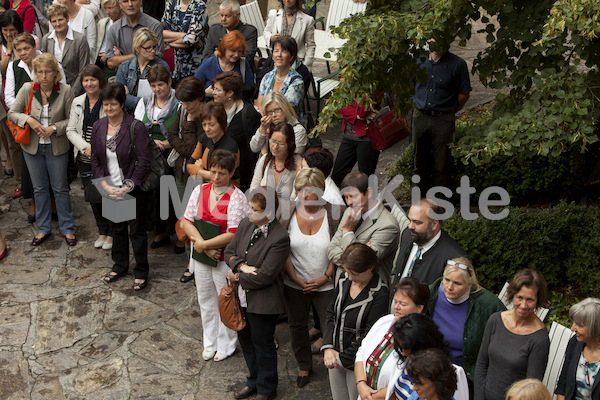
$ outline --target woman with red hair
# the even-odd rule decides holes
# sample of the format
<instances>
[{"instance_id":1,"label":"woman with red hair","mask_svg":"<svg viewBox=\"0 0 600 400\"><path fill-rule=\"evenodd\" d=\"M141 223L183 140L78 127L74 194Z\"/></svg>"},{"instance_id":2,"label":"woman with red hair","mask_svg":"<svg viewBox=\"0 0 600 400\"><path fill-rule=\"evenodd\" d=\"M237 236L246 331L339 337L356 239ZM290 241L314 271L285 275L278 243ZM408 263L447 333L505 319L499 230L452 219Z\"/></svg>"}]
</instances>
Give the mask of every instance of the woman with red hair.
<instances>
[{"instance_id":1,"label":"woman with red hair","mask_svg":"<svg viewBox=\"0 0 600 400\"><path fill-rule=\"evenodd\" d=\"M254 85L254 75L249 63L244 57L247 47L246 41L239 31L235 30L226 34L222 39L215 53L216 55L207 59L202 62L195 73L195 77L199 79L204 83L206 96L210 98L214 97L211 85L212 80L218 75L224 72L231 71L235 71L242 77L244 85L250 84Z\"/></svg>"}]
</instances>

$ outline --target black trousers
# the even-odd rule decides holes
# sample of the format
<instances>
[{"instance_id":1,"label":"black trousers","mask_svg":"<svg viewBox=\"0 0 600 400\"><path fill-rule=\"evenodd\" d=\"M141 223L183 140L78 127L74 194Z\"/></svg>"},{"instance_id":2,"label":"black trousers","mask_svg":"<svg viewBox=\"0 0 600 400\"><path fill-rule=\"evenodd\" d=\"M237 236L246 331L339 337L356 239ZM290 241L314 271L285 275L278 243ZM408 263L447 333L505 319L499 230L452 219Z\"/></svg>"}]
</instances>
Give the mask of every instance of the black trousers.
<instances>
[{"instance_id":1,"label":"black trousers","mask_svg":"<svg viewBox=\"0 0 600 400\"><path fill-rule=\"evenodd\" d=\"M135 279L147 279L149 271L148 256L148 241L146 229L146 217L144 212L146 203L147 194L137 187L129 194L136 198L136 218L131 220L119 223L113 223L113 237L112 258L114 263L112 271L118 274L127 273L129 268L129 240L132 247L136 264L134 268L134 275Z\"/></svg>"},{"instance_id":2,"label":"black trousers","mask_svg":"<svg viewBox=\"0 0 600 400\"><path fill-rule=\"evenodd\" d=\"M102 216L102 203L90 203L91 208L99 231L99 235L105 235L112 236L113 233L112 222ZM78 159L77 158L76 162L80 177L84 186L85 190L91 185L93 185L92 180L93 176L92 172L92 168L90 163L86 163Z\"/></svg>"},{"instance_id":3,"label":"black trousers","mask_svg":"<svg viewBox=\"0 0 600 400\"><path fill-rule=\"evenodd\" d=\"M380 152L373 149L370 141L367 136L359 138L352 134L348 134L344 133L336 157L333 168L332 179L339 188L342 181L347 174L349 174L358 160L358 170L370 176L375 173Z\"/></svg>"},{"instance_id":4,"label":"black trousers","mask_svg":"<svg viewBox=\"0 0 600 400\"><path fill-rule=\"evenodd\" d=\"M272 314L258 314L246 312L246 324L245 328L238 332L238 337L249 372L249 376L247 377L246 386L257 389L259 395L269 396L275 393L277 389L278 380L277 369L277 355L274 340L275 329L278 315Z\"/></svg>"},{"instance_id":5,"label":"black trousers","mask_svg":"<svg viewBox=\"0 0 600 400\"><path fill-rule=\"evenodd\" d=\"M418 185L424 196L429 188L436 186L449 187L452 170L452 158L449 145L452 141L455 128L455 115L451 112L446 114L435 116L429 116L415 110L413 114L413 127L412 131L414 147L414 168L413 173L420 176L421 180Z\"/></svg>"}]
</instances>

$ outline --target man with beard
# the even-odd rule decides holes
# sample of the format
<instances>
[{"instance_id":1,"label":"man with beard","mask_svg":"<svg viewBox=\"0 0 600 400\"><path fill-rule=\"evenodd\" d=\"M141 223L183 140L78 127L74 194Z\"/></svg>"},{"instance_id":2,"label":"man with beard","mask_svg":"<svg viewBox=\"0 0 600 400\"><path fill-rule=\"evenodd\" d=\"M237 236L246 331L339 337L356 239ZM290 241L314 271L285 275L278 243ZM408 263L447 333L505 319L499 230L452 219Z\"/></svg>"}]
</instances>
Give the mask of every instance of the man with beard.
<instances>
[{"instance_id":1,"label":"man with beard","mask_svg":"<svg viewBox=\"0 0 600 400\"><path fill-rule=\"evenodd\" d=\"M395 267L392 273L394 286L402 277L410 276L424 283L429 285L442 276L447 260L459 257L469 258L464 249L446 232L442 230L442 221L431 217L430 214L441 215L445 210L428 199L421 199L419 203L412 205L408 212L409 224L402 234Z\"/></svg>"}]
</instances>

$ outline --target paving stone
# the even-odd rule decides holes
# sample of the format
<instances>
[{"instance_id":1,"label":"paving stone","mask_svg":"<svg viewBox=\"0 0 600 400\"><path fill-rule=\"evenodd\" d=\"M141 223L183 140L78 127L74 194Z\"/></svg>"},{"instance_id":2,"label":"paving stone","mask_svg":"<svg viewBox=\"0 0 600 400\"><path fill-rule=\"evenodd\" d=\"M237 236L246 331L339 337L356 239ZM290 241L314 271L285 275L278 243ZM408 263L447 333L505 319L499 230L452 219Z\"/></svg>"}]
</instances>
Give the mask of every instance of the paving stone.
<instances>
[{"instance_id":1,"label":"paving stone","mask_svg":"<svg viewBox=\"0 0 600 400\"><path fill-rule=\"evenodd\" d=\"M107 360L99 361L80 369L74 378L72 389L82 398L95 399L125 399L129 397L129 386L126 380L126 368L125 361L122 357L115 356Z\"/></svg>"},{"instance_id":2,"label":"paving stone","mask_svg":"<svg viewBox=\"0 0 600 400\"><path fill-rule=\"evenodd\" d=\"M93 339L93 341L79 351L80 355L93 359L100 359L105 357L119 349L131 335L129 333L107 332L101 332L98 336Z\"/></svg>"},{"instance_id":3,"label":"paving stone","mask_svg":"<svg viewBox=\"0 0 600 400\"><path fill-rule=\"evenodd\" d=\"M129 376L131 383L131 397L137 399L182 399L190 395L196 385L193 377L187 376L183 376L170 370L165 370L156 366L152 363L139 358L130 359L128 366Z\"/></svg>"},{"instance_id":4,"label":"paving stone","mask_svg":"<svg viewBox=\"0 0 600 400\"><path fill-rule=\"evenodd\" d=\"M167 281L162 281L159 283L153 280L155 284L151 292L145 290L139 293L139 297L152 302L166 309L179 313L195 305L197 306L197 300L195 286L191 285L184 285L177 280Z\"/></svg>"},{"instance_id":5,"label":"paving stone","mask_svg":"<svg viewBox=\"0 0 600 400\"><path fill-rule=\"evenodd\" d=\"M65 294L65 289L60 287L53 287L46 285L35 285L35 286L20 284L0 284L0 304L5 304L30 303L42 300L53 299L61 296Z\"/></svg>"},{"instance_id":6,"label":"paving stone","mask_svg":"<svg viewBox=\"0 0 600 400\"><path fill-rule=\"evenodd\" d=\"M107 307L104 317L106 328L112 331L120 331L139 332L149 328L165 320L168 320L174 313L139 297L125 297L124 293L119 293L113 292L113 296ZM144 290L149 292L153 288L149 286ZM131 289L130 292L135 292Z\"/></svg>"},{"instance_id":7,"label":"paving stone","mask_svg":"<svg viewBox=\"0 0 600 400\"><path fill-rule=\"evenodd\" d=\"M78 246L70 252L68 265L69 267L77 270L86 269L98 269L100 268L107 269L112 266L111 252L106 250L93 248L93 243L82 243L81 246ZM97 279L100 280L100 275ZM96 237L95 235L94 240L95 242Z\"/></svg>"},{"instance_id":8,"label":"paving stone","mask_svg":"<svg viewBox=\"0 0 600 400\"><path fill-rule=\"evenodd\" d=\"M201 341L203 336L201 317L199 306L195 304L180 314L166 322L167 324L176 328L184 335L191 338Z\"/></svg>"},{"instance_id":9,"label":"paving stone","mask_svg":"<svg viewBox=\"0 0 600 400\"><path fill-rule=\"evenodd\" d=\"M26 339L31 320L30 307L27 303L22 305L8 306L0 307L0 338L2 338L2 346L18 346L24 344Z\"/></svg>"},{"instance_id":10,"label":"paving stone","mask_svg":"<svg viewBox=\"0 0 600 400\"><path fill-rule=\"evenodd\" d=\"M144 359L149 360L156 364L173 373L184 375L193 375L198 374L203 367L205 363L202 358L202 346L196 341L177 335L170 331L165 329L152 329L142 332L140 335L129 347L132 353Z\"/></svg>"},{"instance_id":11,"label":"paving stone","mask_svg":"<svg viewBox=\"0 0 600 400\"><path fill-rule=\"evenodd\" d=\"M9 400L20 400L29 398L29 392L33 382L31 378L28 374L28 369L27 362L21 351L0 351L0 399Z\"/></svg>"},{"instance_id":12,"label":"paving stone","mask_svg":"<svg viewBox=\"0 0 600 400\"><path fill-rule=\"evenodd\" d=\"M58 375L42 375L37 378L33 387L32 394L32 398L43 399L50 399L57 400L66 399L63 390L62 386L60 383Z\"/></svg>"},{"instance_id":13,"label":"paving stone","mask_svg":"<svg viewBox=\"0 0 600 400\"><path fill-rule=\"evenodd\" d=\"M36 336L34 344L36 354L47 352L71 346L77 341L93 333L102 326L103 313L106 301L110 297L110 293L102 288L95 288L88 291L77 292L55 299L43 301L39 304Z\"/></svg>"},{"instance_id":14,"label":"paving stone","mask_svg":"<svg viewBox=\"0 0 600 400\"><path fill-rule=\"evenodd\" d=\"M30 369L35 373L39 375L62 373L67 373L82 366L90 364L90 360L87 358L70 349L63 349L39 355L30 361ZM39 370L41 366L44 370Z\"/></svg>"}]
</instances>

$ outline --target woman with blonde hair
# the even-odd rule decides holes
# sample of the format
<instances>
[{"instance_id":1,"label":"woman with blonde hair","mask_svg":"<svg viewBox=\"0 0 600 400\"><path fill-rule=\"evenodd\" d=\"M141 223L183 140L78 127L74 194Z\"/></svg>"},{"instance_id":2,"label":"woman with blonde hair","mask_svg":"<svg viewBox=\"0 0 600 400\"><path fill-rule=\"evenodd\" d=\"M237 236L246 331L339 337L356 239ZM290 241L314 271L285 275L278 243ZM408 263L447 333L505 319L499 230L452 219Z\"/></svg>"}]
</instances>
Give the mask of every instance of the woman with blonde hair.
<instances>
[{"instance_id":1,"label":"woman with blonde hair","mask_svg":"<svg viewBox=\"0 0 600 400\"><path fill-rule=\"evenodd\" d=\"M479 285L472 262L468 258L460 257L447 261L442 277L429 286L431 295L426 312L433 320L439 328L449 346L450 356L454 363L463 367L472 388L476 363L485 325L492 314L506 309L502 302L493 294Z\"/></svg>"},{"instance_id":2,"label":"woman with blonde hair","mask_svg":"<svg viewBox=\"0 0 600 400\"><path fill-rule=\"evenodd\" d=\"M148 28L140 28L135 33L132 43L133 51L135 56L124 62L119 66L116 76L116 81L122 84L126 87L127 95L125 106L128 109L134 109L137 105L140 99L146 95L150 95L150 85L148 82L148 72L154 65L158 64L164 66L168 70L169 68L166 62L156 56L159 41L155 32ZM139 89L141 80L143 80L148 92L141 93Z\"/></svg>"},{"instance_id":3,"label":"woman with blonde hair","mask_svg":"<svg viewBox=\"0 0 600 400\"><path fill-rule=\"evenodd\" d=\"M74 95L70 87L60 82L62 76L56 59L52 54L47 53L37 56L33 61L34 83L24 83L8 113L8 119L22 128L28 125L31 129L29 144L21 144L25 160L33 183L38 231L31 244L37 246L44 242L51 234L51 212L50 189L51 187L55 198L60 230L69 246L75 246L77 242L74 234L73 215L67 177L69 142L65 134ZM24 113L32 88L34 92L31 105L30 115Z\"/></svg>"},{"instance_id":4,"label":"woman with blonde hair","mask_svg":"<svg viewBox=\"0 0 600 400\"><path fill-rule=\"evenodd\" d=\"M292 126L294 131L296 148L295 153L302 155L308 143L308 136L305 128L298 120L295 110L284 95L280 92L272 91L265 95L262 105L261 110L262 117L260 127L257 129L250 142L250 147L253 152L258 153L265 154L267 150L266 142L270 137L273 127L279 123L286 122Z\"/></svg>"},{"instance_id":5,"label":"woman with blonde hair","mask_svg":"<svg viewBox=\"0 0 600 400\"><path fill-rule=\"evenodd\" d=\"M525 379L516 382L512 385L507 393L505 400L551 400L552 398L548 390L540 380L536 379Z\"/></svg>"}]
</instances>

